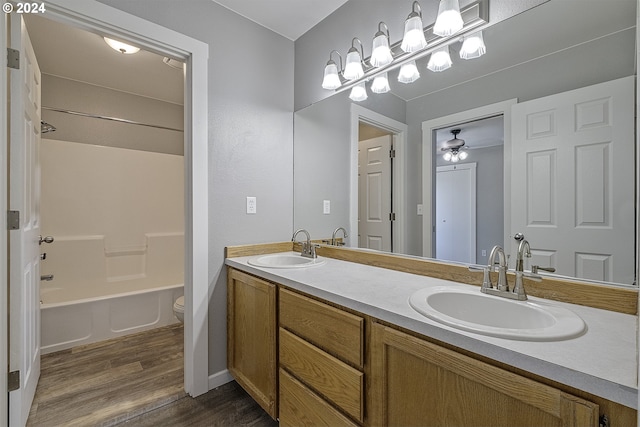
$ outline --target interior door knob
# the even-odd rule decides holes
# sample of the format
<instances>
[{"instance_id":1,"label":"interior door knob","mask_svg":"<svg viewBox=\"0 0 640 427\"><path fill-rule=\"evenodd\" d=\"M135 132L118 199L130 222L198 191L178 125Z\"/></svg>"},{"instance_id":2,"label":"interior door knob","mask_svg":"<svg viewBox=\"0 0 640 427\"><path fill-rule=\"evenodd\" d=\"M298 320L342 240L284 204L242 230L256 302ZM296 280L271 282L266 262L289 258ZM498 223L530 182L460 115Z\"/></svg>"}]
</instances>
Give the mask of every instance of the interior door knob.
<instances>
[{"instance_id":1,"label":"interior door knob","mask_svg":"<svg viewBox=\"0 0 640 427\"><path fill-rule=\"evenodd\" d=\"M54 242L54 238L51 236L47 236L43 238L40 234L39 239L39 245L41 245L43 243L50 243Z\"/></svg>"},{"instance_id":2,"label":"interior door knob","mask_svg":"<svg viewBox=\"0 0 640 427\"><path fill-rule=\"evenodd\" d=\"M43 253L40 255L40 259L42 260L46 260L47 256L47 253Z\"/></svg>"},{"instance_id":3,"label":"interior door knob","mask_svg":"<svg viewBox=\"0 0 640 427\"><path fill-rule=\"evenodd\" d=\"M41 281L50 281L54 279L54 275L53 274L49 274L47 275L41 275Z\"/></svg>"}]
</instances>

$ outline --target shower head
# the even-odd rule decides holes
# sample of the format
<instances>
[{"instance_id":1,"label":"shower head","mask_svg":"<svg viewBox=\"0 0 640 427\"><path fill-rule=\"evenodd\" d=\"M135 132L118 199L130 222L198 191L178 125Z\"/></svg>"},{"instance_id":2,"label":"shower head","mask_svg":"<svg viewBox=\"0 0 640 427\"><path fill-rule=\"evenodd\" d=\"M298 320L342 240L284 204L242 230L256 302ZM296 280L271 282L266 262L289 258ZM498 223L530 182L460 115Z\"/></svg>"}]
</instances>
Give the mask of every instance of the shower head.
<instances>
[{"instance_id":1,"label":"shower head","mask_svg":"<svg viewBox=\"0 0 640 427\"><path fill-rule=\"evenodd\" d=\"M50 132L56 131L56 128L52 125L46 122L42 121L41 122L41 132L42 134Z\"/></svg>"}]
</instances>

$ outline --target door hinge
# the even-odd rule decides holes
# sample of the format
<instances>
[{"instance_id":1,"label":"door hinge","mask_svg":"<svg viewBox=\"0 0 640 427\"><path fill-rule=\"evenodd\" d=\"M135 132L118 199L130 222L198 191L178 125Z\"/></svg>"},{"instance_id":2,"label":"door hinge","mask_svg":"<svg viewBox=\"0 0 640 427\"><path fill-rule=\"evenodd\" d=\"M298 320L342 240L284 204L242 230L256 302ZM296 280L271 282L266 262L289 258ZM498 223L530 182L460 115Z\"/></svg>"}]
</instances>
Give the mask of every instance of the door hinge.
<instances>
[{"instance_id":1,"label":"door hinge","mask_svg":"<svg viewBox=\"0 0 640 427\"><path fill-rule=\"evenodd\" d=\"M391 159L395 158L396 154L396 153L395 149L391 149L389 154L390 158L393 158Z\"/></svg>"},{"instance_id":2,"label":"door hinge","mask_svg":"<svg viewBox=\"0 0 640 427\"><path fill-rule=\"evenodd\" d=\"M18 369L17 371L13 371L8 373L8 390L9 392L14 391L20 389L20 372Z\"/></svg>"},{"instance_id":3,"label":"door hinge","mask_svg":"<svg viewBox=\"0 0 640 427\"><path fill-rule=\"evenodd\" d=\"M609 427L609 422L608 418L606 414L603 415L599 417L599 427Z\"/></svg>"},{"instance_id":4,"label":"door hinge","mask_svg":"<svg viewBox=\"0 0 640 427\"><path fill-rule=\"evenodd\" d=\"M7 213L7 226L8 230L19 230L20 228L20 213L19 211L9 210Z\"/></svg>"},{"instance_id":5,"label":"door hinge","mask_svg":"<svg viewBox=\"0 0 640 427\"><path fill-rule=\"evenodd\" d=\"M395 213L390 213L389 216L389 220L391 221L395 221L396 218Z\"/></svg>"},{"instance_id":6,"label":"door hinge","mask_svg":"<svg viewBox=\"0 0 640 427\"><path fill-rule=\"evenodd\" d=\"M14 49L10 48L7 48L7 66L10 68L15 69L19 69L20 67L20 54L19 50Z\"/></svg>"}]
</instances>

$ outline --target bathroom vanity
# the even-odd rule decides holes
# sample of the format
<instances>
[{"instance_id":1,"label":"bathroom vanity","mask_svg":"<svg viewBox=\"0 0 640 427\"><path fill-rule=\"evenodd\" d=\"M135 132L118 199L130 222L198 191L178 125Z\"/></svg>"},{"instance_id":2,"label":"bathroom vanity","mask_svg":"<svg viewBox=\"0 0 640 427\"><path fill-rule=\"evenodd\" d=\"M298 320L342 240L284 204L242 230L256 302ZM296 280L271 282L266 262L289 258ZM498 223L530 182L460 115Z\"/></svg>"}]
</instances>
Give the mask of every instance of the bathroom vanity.
<instances>
[{"instance_id":1,"label":"bathroom vanity","mask_svg":"<svg viewBox=\"0 0 640 427\"><path fill-rule=\"evenodd\" d=\"M520 425L597 426L606 420L612 427L637 424L636 333L637 316L564 302L551 302L577 314L588 326L578 337L557 341L536 341L500 338L457 329L421 315L409 306L409 297L418 290L435 286L464 287L479 292L479 287L458 283L455 267L450 270L452 281L431 277L446 274L446 266L433 265L430 272L424 261L392 256L385 261L407 266L403 270L423 270L419 275L365 264L385 264L372 254L346 249L318 248L321 265L290 268L256 267L255 258L271 251L291 255L282 245L227 248L228 284L228 368L237 381L281 425L367 425Z\"/></svg>"}]
</instances>

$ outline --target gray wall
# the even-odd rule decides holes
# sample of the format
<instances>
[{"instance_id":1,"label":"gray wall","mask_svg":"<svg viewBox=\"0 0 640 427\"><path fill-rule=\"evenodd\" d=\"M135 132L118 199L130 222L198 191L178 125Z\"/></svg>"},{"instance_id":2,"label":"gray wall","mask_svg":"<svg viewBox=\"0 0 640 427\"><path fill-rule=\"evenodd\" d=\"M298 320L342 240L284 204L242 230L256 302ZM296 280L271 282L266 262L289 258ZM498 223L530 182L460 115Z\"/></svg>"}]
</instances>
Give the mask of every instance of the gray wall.
<instances>
[{"instance_id":1,"label":"gray wall","mask_svg":"<svg viewBox=\"0 0 640 427\"><path fill-rule=\"evenodd\" d=\"M209 0L192 0L187 3L170 0L99 0L102 2L209 44L208 90L209 106L209 227L210 274L209 333L209 374L226 370L226 275L224 267L224 246L288 240L292 234L293 212L292 180L293 174L293 84L294 50L293 42L244 18ZM245 215L246 196L257 196L257 215ZM244 68L235 65L239 63L247 64Z\"/></svg>"}]
</instances>

